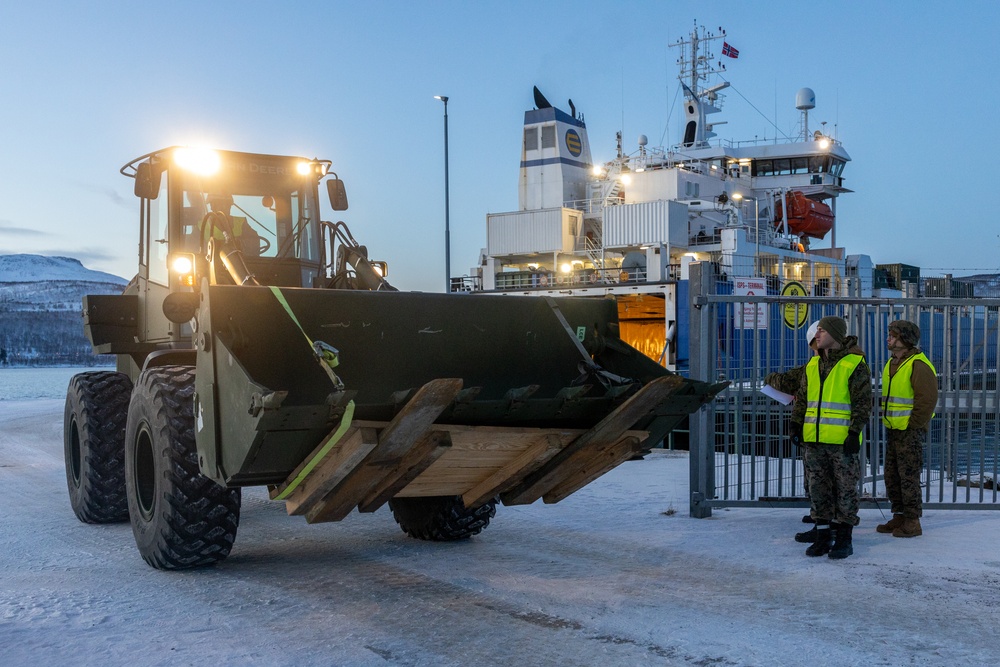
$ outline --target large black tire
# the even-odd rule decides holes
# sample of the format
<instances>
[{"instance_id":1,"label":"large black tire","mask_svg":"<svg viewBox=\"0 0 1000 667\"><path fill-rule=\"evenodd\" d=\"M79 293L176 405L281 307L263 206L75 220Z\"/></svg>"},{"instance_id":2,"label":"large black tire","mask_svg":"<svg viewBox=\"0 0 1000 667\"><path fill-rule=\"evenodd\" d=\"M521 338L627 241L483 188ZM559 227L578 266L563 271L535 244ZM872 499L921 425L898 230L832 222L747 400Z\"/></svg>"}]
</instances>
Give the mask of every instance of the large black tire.
<instances>
[{"instance_id":1,"label":"large black tire","mask_svg":"<svg viewBox=\"0 0 1000 667\"><path fill-rule=\"evenodd\" d=\"M228 556L236 538L241 500L240 488L227 489L200 473L195 439L193 410L194 368L189 366L162 366L143 371L136 384L129 407L125 439L126 449L126 482L129 512L134 536L142 558L154 568L170 570L207 566L220 562Z\"/></svg>"},{"instance_id":2,"label":"large black tire","mask_svg":"<svg viewBox=\"0 0 1000 667\"><path fill-rule=\"evenodd\" d=\"M496 500L494 499L473 510L466 509L460 496L451 497L416 497L394 498L389 501L389 506L397 523L406 534L417 539L435 541L451 541L469 538L485 529L496 512Z\"/></svg>"},{"instance_id":3,"label":"large black tire","mask_svg":"<svg viewBox=\"0 0 1000 667\"><path fill-rule=\"evenodd\" d=\"M81 522L98 524L120 522L129 519L125 478L125 428L132 383L127 375L115 372L102 371L77 374L69 382L64 414L64 453L68 490L72 509Z\"/></svg>"}]
</instances>

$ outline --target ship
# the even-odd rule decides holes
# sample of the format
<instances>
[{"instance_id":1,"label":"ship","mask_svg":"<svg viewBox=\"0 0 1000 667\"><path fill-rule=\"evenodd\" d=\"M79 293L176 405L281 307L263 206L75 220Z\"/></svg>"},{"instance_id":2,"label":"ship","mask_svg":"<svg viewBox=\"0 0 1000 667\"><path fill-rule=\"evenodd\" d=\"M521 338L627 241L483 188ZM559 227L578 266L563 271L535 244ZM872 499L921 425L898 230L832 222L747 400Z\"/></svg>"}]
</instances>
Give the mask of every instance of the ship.
<instances>
[{"instance_id":1,"label":"ship","mask_svg":"<svg viewBox=\"0 0 1000 667\"><path fill-rule=\"evenodd\" d=\"M625 148L621 131L616 134L616 157L604 163L594 162L584 117L570 99L567 110L555 107L536 86L533 91L534 107L524 113L517 211L487 214L487 244L470 276L453 279L451 289L501 294L603 296L617 299L622 338L670 370L686 372L689 267L695 262L710 262L719 278L720 293L814 296L902 296L901 290L879 289L871 257L860 254L849 255L836 242L838 197L850 193L843 175L852 159L841 141L823 125L811 129L808 114L817 104L812 88L798 89L795 99L800 125L794 135L744 141L718 140L715 130L724 107L725 67L712 51L720 42L731 55L724 29L713 32L695 24L693 31L676 41L679 86L683 93L684 124L677 144L654 148L642 134L633 149ZM804 320L793 322L793 329L808 325Z\"/></svg>"}]
</instances>

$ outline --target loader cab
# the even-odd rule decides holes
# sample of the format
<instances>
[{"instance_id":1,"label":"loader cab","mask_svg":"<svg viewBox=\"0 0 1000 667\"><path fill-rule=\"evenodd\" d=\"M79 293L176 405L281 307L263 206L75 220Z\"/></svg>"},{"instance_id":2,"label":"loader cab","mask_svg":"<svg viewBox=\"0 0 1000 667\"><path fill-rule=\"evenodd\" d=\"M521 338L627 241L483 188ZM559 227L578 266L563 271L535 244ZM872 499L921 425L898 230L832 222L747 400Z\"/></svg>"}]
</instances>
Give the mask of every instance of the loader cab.
<instances>
[{"instance_id":1,"label":"loader cab","mask_svg":"<svg viewBox=\"0 0 1000 667\"><path fill-rule=\"evenodd\" d=\"M205 279L211 284L233 284L231 276L209 251L223 240L223 232L216 223L219 213L226 215L226 224L239 241L245 263L260 284L290 287L310 287L321 273L323 264L318 189L319 180L326 174L330 163L297 157L274 156L225 151L196 151L177 146L145 155L124 166L121 173L135 177L135 193L140 199L140 264L135 287L138 291L140 340L166 347L190 347L192 334L190 324L170 322L161 308L168 295L174 292L197 292ZM193 271L175 262L182 259Z\"/></svg>"}]
</instances>

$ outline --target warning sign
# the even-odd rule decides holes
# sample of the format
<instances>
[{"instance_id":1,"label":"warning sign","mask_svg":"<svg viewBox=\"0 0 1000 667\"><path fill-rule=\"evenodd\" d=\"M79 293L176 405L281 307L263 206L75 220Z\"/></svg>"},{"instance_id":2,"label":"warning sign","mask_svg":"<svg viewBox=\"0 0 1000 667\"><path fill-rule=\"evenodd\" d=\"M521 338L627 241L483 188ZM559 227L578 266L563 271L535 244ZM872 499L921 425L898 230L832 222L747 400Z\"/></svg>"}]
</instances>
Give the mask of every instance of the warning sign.
<instances>
[{"instance_id":1,"label":"warning sign","mask_svg":"<svg viewBox=\"0 0 1000 667\"><path fill-rule=\"evenodd\" d=\"M791 303L782 305L783 311L783 319L786 326L793 329L798 329L804 325L808 316L808 304ZM806 288L799 281L788 281L783 286L780 292L780 296L808 296Z\"/></svg>"},{"instance_id":2,"label":"warning sign","mask_svg":"<svg viewBox=\"0 0 1000 667\"><path fill-rule=\"evenodd\" d=\"M767 329L767 316L766 303L742 303L742 314L739 310L735 312L736 322L736 328L749 329ZM734 278L734 295L753 296L763 296L767 295L766 286L766 280L762 278Z\"/></svg>"}]
</instances>

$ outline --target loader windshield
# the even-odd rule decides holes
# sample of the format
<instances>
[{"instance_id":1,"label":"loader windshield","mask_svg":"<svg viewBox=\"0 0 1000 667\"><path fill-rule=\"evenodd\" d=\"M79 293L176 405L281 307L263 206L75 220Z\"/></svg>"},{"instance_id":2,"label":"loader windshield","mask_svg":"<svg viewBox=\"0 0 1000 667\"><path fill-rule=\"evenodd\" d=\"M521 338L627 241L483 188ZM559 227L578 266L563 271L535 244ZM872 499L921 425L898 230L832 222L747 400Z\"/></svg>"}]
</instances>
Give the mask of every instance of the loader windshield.
<instances>
[{"instance_id":1,"label":"loader windshield","mask_svg":"<svg viewBox=\"0 0 1000 667\"><path fill-rule=\"evenodd\" d=\"M320 261L319 220L315 180L285 173L269 174L256 173L248 174L235 169L221 175L209 178L181 172L176 175L180 186L175 191L178 195L174 203L180 213L173 218L179 222L181 244L184 249L197 253L203 252L209 237L221 238L221 230L212 228L210 213L221 212L227 215L247 257L296 259L311 262Z\"/></svg>"}]
</instances>

